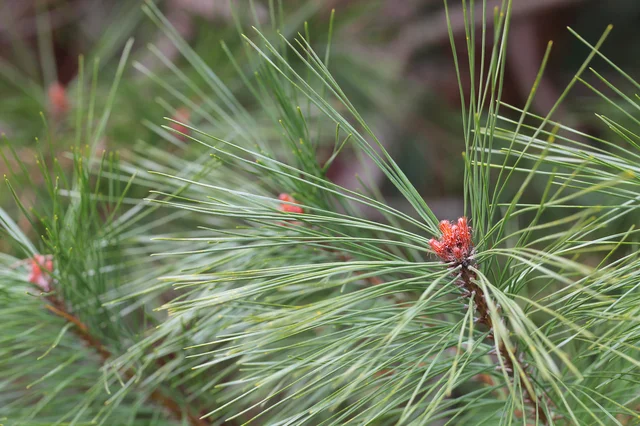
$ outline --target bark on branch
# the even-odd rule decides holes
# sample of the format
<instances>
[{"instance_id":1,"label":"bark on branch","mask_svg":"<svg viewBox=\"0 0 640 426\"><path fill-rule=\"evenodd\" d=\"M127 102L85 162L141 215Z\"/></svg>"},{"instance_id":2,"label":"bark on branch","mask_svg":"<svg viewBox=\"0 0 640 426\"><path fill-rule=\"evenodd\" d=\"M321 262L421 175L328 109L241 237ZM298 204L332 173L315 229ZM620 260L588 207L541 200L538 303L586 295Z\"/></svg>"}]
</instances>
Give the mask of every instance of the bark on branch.
<instances>
[{"instance_id":1,"label":"bark on branch","mask_svg":"<svg viewBox=\"0 0 640 426\"><path fill-rule=\"evenodd\" d=\"M89 347L93 349L100 357L103 364L112 356L111 352L92 334L87 326L79 318L68 312L64 303L61 299L51 294L45 298L49 303L46 307L47 310L73 324L74 324L73 332L77 336ZM210 426L209 421L200 418L197 413L193 413L188 407L183 408L176 400L160 391L159 389L155 389L150 395L150 399L155 403L165 408L172 416L178 420L182 420L185 416L191 426ZM127 379L133 378L135 374L132 370L127 370L123 373Z\"/></svg>"}]
</instances>

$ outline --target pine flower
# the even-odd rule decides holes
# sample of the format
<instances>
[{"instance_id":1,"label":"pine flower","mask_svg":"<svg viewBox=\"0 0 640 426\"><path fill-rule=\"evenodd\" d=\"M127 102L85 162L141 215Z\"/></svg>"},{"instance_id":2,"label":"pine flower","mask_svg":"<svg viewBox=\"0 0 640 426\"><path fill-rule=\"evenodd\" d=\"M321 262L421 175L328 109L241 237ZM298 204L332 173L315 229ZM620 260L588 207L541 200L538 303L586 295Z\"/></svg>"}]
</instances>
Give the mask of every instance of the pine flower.
<instances>
[{"instance_id":1,"label":"pine flower","mask_svg":"<svg viewBox=\"0 0 640 426\"><path fill-rule=\"evenodd\" d=\"M447 263L451 263L455 265L466 265L473 254L474 248L471 237L471 229L468 225L466 217L462 217L458 219L457 224L453 224L446 220L441 221L439 226L442 233L440 240L432 239L429 242L430 246L442 261Z\"/></svg>"},{"instance_id":2,"label":"pine flower","mask_svg":"<svg viewBox=\"0 0 640 426\"><path fill-rule=\"evenodd\" d=\"M33 259L30 259L31 267L31 271L28 277L29 282L37 286L45 292L50 292L52 279L50 274L53 270L53 260L51 256L45 256L38 254L36 254Z\"/></svg>"},{"instance_id":3,"label":"pine flower","mask_svg":"<svg viewBox=\"0 0 640 426\"><path fill-rule=\"evenodd\" d=\"M49 107L51 112L54 117L59 118L63 117L67 113L69 109L69 104L65 88L60 82L56 81L49 86L47 92Z\"/></svg>"},{"instance_id":4,"label":"pine flower","mask_svg":"<svg viewBox=\"0 0 640 426\"><path fill-rule=\"evenodd\" d=\"M174 130L181 133L176 133L175 136L181 141L186 141L186 135L190 134L189 128L182 124L174 122L170 122L170 127ZM190 111L185 107L179 107L171 119L178 121L182 123L188 123L190 119Z\"/></svg>"},{"instance_id":5,"label":"pine flower","mask_svg":"<svg viewBox=\"0 0 640 426\"><path fill-rule=\"evenodd\" d=\"M302 207L293 204L299 204L291 195L285 193L281 193L278 198L284 202L277 208L281 211L287 213L296 213L300 214L304 212Z\"/></svg>"}]
</instances>

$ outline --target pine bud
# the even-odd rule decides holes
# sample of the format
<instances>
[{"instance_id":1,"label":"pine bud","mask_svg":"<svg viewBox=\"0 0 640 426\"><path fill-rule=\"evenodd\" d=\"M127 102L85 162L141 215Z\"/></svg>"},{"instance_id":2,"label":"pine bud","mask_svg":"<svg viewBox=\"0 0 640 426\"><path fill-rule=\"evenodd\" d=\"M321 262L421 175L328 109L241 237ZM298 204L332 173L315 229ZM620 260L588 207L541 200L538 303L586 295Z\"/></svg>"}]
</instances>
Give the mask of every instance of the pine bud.
<instances>
[{"instance_id":1,"label":"pine bud","mask_svg":"<svg viewBox=\"0 0 640 426\"><path fill-rule=\"evenodd\" d=\"M190 129L183 124L182 123L188 124L190 119L190 111L185 107L179 107L176 111L172 118L172 119L181 122L177 123L172 121L170 124L171 128L180 133L175 133L174 136L178 138L181 142L186 140L186 136L190 134Z\"/></svg>"},{"instance_id":2,"label":"pine bud","mask_svg":"<svg viewBox=\"0 0 640 426\"><path fill-rule=\"evenodd\" d=\"M50 111L54 118L59 119L63 117L68 111L70 106L68 100L65 88L60 82L56 81L49 86L47 91L49 107Z\"/></svg>"},{"instance_id":3,"label":"pine bud","mask_svg":"<svg viewBox=\"0 0 640 426\"><path fill-rule=\"evenodd\" d=\"M31 270L28 277L29 282L36 285L44 292L50 292L51 288L52 278L50 274L53 270L53 260L52 256L44 256L37 253L32 260L30 258Z\"/></svg>"},{"instance_id":4,"label":"pine bud","mask_svg":"<svg viewBox=\"0 0 640 426\"><path fill-rule=\"evenodd\" d=\"M451 263L455 265L467 265L473 254L474 248L471 237L471 229L468 225L466 217L460 217L455 225L446 220L441 221L439 226L443 236L438 240L432 238L429 242L430 246L442 261L447 263Z\"/></svg>"},{"instance_id":5,"label":"pine bud","mask_svg":"<svg viewBox=\"0 0 640 426\"><path fill-rule=\"evenodd\" d=\"M304 212L302 207L298 206L298 202L294 198L288 194L283 193L278 196L280 201L283 201L278 208L281 211L287 213L296 213L300 214Z\"/></svg>"}]
</instances>

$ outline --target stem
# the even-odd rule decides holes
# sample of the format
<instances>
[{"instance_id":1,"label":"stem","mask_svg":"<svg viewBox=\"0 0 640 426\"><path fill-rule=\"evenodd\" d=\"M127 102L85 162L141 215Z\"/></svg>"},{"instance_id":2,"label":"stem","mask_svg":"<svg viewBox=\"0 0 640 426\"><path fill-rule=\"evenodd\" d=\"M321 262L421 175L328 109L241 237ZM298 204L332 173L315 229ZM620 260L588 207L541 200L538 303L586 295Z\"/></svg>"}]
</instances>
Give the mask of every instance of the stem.
<instances>
[{"instance_id":1,"label":"stem","mask_svg":"<svg viewBox=\"0 0 640 426\"><path fill-rule=\"evenodd\" d=\"M473 298L479 317L477 322L485 324L490 330L489 336L494 337L494 328L493 321L490 315L487 297L482 288L475 283L477 276L468 266L462 265L460 273L460 279L459 284L467 293L467 297ZM503 341L496 342L496 355L502 358L506 370L514 381L516 377L516 371L521 370L526 376L528 381L532 382L528 369L524 366L520 360L520 353L516 352L512 357ZM531 393L526 386L522 386L525 394L525 400L530 403L536 412L538 418L543 425L548 424L548 419L546 414L535 393ZM514 359L518 368L514 368ZM502 316L499 321L503 321Z\"/></svg>"},{"instance_id":2,"label":"stem","mask_svg":"<svg viewBox=\"0 0 640 426\"><path fill-rule=\"evenodd\" d=\"M87 326L77 317L68 312L62 300L53 295L45 297L51 303L45 306L47 309L56 315L61 317L75 325L74 333L90 347L94 349L101 358L103 363L112 356L111 352L95 337L91 334ZM183 410L178 402L170 397L162 393L159 389L155 389L150 395L150 399L167 410L178 420L182 420L184 412L188 421L191 426L210 426L209 422L186 409ZM131 379L135 375L132 370L128 370L123 373L127 379ZM160 363L161 359L156 362Z\"/></svg>"}]
</instances>

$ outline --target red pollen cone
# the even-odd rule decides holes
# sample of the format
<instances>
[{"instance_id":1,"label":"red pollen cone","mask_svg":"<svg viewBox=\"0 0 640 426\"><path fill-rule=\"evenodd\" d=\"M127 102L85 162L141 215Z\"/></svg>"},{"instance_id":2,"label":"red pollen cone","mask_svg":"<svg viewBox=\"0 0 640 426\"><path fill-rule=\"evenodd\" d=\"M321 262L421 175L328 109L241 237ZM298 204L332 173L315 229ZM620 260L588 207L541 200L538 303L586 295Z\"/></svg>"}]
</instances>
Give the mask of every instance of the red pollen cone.
<instances>
[{"instance_id":1,"label":"red pollen cone","mask_svg":"<svg viewBox=\"0 0 640 426\"><path fill-rule=\"evenodd\" d=\"M67 96L65 87L61 83L56 81L50 85L47 90L47 93L50 111L55 117L59 118L65 115L68 111L70 106Z\"/></svg>"},{"instance_id":2,"label":"red pollen cone","mask_svg":"<svg viewBox=\"0 0 640 426\"><path fill-rule=\"evenodd\" d=\"M184 125L176 122L171 122L170 127L180 133L175 133L174 136L178 138L181 142L186 140L186 135L190 135L190 129ZM172 118L177 121L183 123L188 124L190 119L190 111L185 107L179 107L176 111Z\"/></svg>"},{"instance_id":3,"label":"red pollen cone","mask_svg":"<svg viewBox=\"0 0 640 426\"><path fill-rule=\"evenodd\" d=\"M279 194L279 200L284 201L278 208L280 211L288 213L297 213L299 214L304 212L302 207L293 204L298 204L297 202L293 197L285 193ZM286 204L291 202L292 204Z\"/></svg>"},{"instance_id":4,"label":"red pollen cone","mask_svg":"<svg viewBox=\"0 0 640 426\"><path fill-rule=\"evenodd\" d=\"M51 276L49 275L53 270L53 261L50 256L45 256L37 254L30 260L31 266L31 271L28 277L28 281L42 289L45 293L51 291Z\"/></svg>"},{"instance_id":5,"label":"red pollen cone","mask_svg":"<svg viewBox=\"0 0 640 426\"><path fill-rule=\"evenodd\" d=\"M443 236L439 239L431 239L429 242L430 246L442 261L448 263L460 264L470 258L473 252L473 245L471 237L471 229L468 225L466 217L460 217L455 225L446 220L441 221L439 226Z\"/></svg>"}]
</instances>

